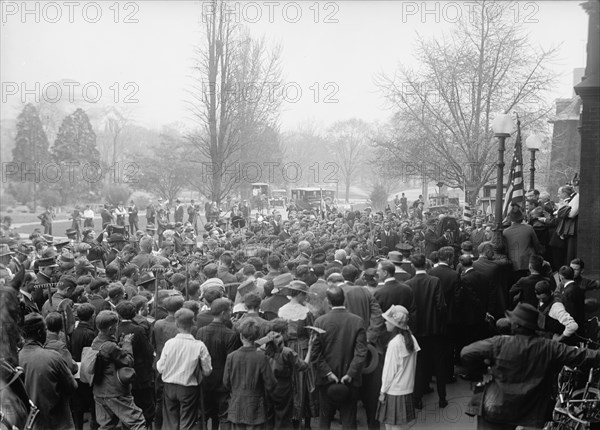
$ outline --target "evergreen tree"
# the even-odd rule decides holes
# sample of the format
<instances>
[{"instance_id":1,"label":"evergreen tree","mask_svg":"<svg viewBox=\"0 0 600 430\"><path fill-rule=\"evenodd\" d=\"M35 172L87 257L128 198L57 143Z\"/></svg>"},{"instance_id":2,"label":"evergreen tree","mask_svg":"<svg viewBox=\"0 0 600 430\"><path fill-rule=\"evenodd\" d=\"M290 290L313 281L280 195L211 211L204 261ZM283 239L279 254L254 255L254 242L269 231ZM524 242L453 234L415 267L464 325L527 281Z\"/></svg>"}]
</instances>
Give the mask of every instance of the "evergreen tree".
<instances>
[{"instance_id":1,"label":"evergreen tree","mask_svg":"<svg viewBox=\"0 0 600 430\"><path fill-rule=\"evenodd\" d=\"M102 184L102 173L100 162L100 156L96 143L96 135L85 111L79 108L75 112L64 119L59 129L52 151L52 157L54 162L61 166L61 176L56 185L62 197L64 203L95 199L99 194Z\"/></svg>"},{"instance_id":2,"label":"evergreen tree","mask_svg":"<svg viewBox=\"0 0 600 430\"><path fill-rule=\"evenodd\" d=\"M36 107L31 104L26 104L19 115L17 125L17 131L15 139L15 146L12 151L13 159L13 163L16 163L16 173L12 175L7 175L10 180L21 183L25 183L29 184L28 193L33 200L34 211L36 210L38 193L43 190L45 185L42 174L43 164L49 160L49 143Z\"/></svg>"}]
</instances>

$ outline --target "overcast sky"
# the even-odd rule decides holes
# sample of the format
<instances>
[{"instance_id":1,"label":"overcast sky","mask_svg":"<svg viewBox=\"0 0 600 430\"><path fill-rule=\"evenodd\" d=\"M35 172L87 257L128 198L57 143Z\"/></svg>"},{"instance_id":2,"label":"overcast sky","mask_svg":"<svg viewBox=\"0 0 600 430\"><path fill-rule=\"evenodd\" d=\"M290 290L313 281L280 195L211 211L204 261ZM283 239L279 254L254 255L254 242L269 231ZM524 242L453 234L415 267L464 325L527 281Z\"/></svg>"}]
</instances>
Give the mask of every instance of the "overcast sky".
<instances>
[{"instance_id":1,"label":"overcast sky","mask_svg":"<svg viewBox=\"0 0 600 430\"><path fill-rule=\"evenodd\" d=\"M35 97L53 100L59 87L66 98L70 88L83 107L92 107L98 88L102 93L101 103L129 101L135 122L153 128L176 121L189 122L190 116L186 109L194 51L202 37L201 12L206 3L192 1L82 2L17 2L3 1L0 50L2 54L0 70L2 85L2 119L16 118L23 102L35 102ZM417 33L427 37L449 30L458 13L469 16L470 2L345 1L329 2L262 2L241 2L233 13L242 22L249 25L253 34L282 45L285 93L282 86L274 87L274 95L283 98L282 131L291 130L306 122L315 123L320 129L338 120L356 117L371 121L384 121L391 115L374 86L374 74L381 72L393 73L399 63L412 64L413 42ZM572 96L573 68L585 66L585 45L587 34L587 16L577 1L523 1L512 4L514 18L522 22L534 43L547 47L561 44L556 70L563 74L560 85L553 89L552 98ZM58 82L65 79L75 82L71 88ZM29 13L22 10L25 3Z\"/></svg>"}]
</instances>

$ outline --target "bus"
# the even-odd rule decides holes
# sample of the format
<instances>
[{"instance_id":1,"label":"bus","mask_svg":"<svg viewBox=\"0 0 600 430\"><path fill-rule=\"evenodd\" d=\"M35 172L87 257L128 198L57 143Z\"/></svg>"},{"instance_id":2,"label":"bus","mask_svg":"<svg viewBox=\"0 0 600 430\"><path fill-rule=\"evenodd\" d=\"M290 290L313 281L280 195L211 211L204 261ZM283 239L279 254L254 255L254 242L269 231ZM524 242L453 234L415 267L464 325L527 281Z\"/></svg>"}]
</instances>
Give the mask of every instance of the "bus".
<instances>
[{"instance_id":1,"label":"bus","mask_svg":"<svg viewBox=\"0 0 600 430\"><path fill-rule=\"evenodd\" d=\"M312 187L307 187L305 188L295 188L291 190L291 197L299 210L307 210L312 211L320 208L321 204L321 197L325 204L331 205L335 203L335 197L336 199L335 191Z\"/></svg>"}]
</instances>

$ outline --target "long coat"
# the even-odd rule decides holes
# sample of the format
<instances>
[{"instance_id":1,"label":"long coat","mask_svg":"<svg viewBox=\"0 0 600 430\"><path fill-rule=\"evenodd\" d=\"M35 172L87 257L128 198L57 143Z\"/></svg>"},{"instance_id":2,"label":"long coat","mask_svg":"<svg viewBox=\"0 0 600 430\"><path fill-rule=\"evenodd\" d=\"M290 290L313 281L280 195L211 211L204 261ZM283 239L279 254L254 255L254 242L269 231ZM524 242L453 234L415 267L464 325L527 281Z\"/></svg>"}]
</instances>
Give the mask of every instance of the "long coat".
<instances>
[{"instance_id":1,"label":"long coat","mask_svg":"<svg viewBox=\"0 0 600 430\"><path fill-rule=\"evenodd\" d=\"M316 365L317 374L316 385L328 385L327 373L332 372L340 379L345 375L349 375L352 379L352 385L359 388L362 384L362 370L366 360L367 350L366 337L362 319L344 309L336 308L316 320L314 325L325 330L324 334L318 335L313 346L313 360Z\"/></svg>"},{"instance_id":2,"label":"long coat","mask_svg":"<svg viewBox=\"0 0 600 430\"><path fill-rule=\"evenodd\" d=\"M446 305L439 278L434 277L423 273L419 273L405 283L412 288L414 294L417 311L415 329L413 333L416 337L421 337L439 335L443 333L444 318Z\"/></svg>"},{"instance_id":3,"label":"long coat","mask_svg":"<svg viewBox=\"0 0 600 430\"><path fill-rule=\"evenodd\" d=\"M243 346L227 356L223 378L223 384L230 394L227 420L235 424L258 425L264 424L267 420L266 409L266 393L270 393L275 389L276 381L267 357L252 347Z\"/></svg>"},{"instance_id":4,"label":"long coat","mask_svg":"<svg viewBox=\"0 0 600 430\"><path fill-rule=\"evenodd\" d=\"M502 232L505 239L509 258L513 264L513 269L516 271L527 270L529 265L529 259L531 255L541 253L542 249L532 226L525 224L514 223Z\"/></svg>"},{"instance_id":5,"label":"long coat","mask_svg":"<svg viewBox=\"0 0 600 430\"><path fill-rule=\"evenodd\" d=\"M38 342L28 341L19 354L19 364L24 368L25 382L25 387L30 398L41 411L34 425L34 429L73 429L74 425L69 406L69 397L77 390L77 383L63 358L57 351L45 349Z\"/></svg>"}]
</instances>

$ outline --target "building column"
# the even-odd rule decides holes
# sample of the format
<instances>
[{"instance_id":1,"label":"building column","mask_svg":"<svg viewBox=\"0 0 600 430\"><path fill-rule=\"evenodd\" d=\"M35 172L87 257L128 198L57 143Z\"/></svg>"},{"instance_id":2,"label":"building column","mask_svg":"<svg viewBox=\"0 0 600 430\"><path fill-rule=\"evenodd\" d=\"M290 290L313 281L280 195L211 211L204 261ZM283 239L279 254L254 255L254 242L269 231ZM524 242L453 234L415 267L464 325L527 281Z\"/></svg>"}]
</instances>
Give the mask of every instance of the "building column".
<instances>
[{"instance_id":1,"label":"building column","mask_svg":"<svg viewBox=\"0 0 600 430\"><path fill-rule=\"evenodd\" d=\"M574 87L576 94L580 96L582 100L581 129L580 196L577 251L579 257L585 261L585 276L600 280L600 131L600 0L590 0L582 4L589 17L587 51L587 62L584 80Z\"/></svg>"}]
</instances>

